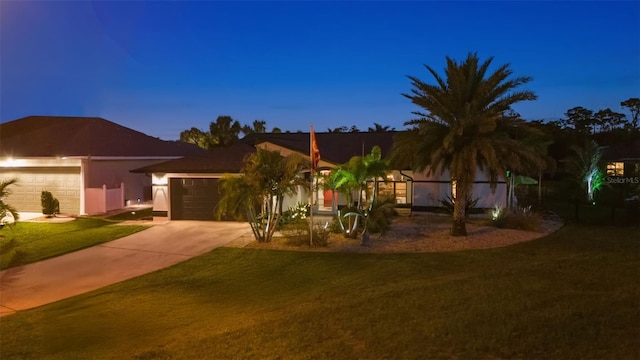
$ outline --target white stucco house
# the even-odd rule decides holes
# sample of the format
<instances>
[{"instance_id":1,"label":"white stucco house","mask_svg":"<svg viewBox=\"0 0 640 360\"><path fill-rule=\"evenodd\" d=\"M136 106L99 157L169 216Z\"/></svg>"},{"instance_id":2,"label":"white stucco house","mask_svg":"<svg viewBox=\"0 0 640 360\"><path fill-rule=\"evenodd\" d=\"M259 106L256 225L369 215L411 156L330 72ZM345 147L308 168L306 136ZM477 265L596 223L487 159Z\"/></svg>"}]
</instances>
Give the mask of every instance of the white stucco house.
<instances>
[{"instance_id":1,"label":"white stucco house","mask_svg":"<svg viewBox=\"0 0 640 360\"><path fill-rule=\"evenodd\" d=\"M126 203L151 201L151 177L144 174L130 173L131 169L207 152L194 145L176 141L164 141L101 118L87 117L30 116L0 124L0 180L15 178L19 181L12 189L11 197L8 202L22 212L41 212L41 191L49 191L59 200L61 213L81 215L103 213L111 210L123 208Z\"/></svg>"},{"instance_id":2,"label":"white stucco house","mask_svg":"<svg viewBox=\"0 0 640 360\"><path fill-rule=\"evenodd\" d=\"M205 156L193 156L150 165L133 170L134 173L148 174L152 179L152 186L154 218L177 220L187 219L210 220L215 219L214 210L220 196L217 185L220 178L226 173L239 173L242 167L244 158L258 147L270 150L278 150L283 155L296 152L309 157L310 138L309 133L267 133L249 135L231 147L216 149ZM387 174L385 181L379 183L378 192L394 196L397 206L422 211L440 207L440 200L451 194L452 183L448 173L428 176L424 174L402 169L396 169ZM319 173L327 173L333 168L348 161L352 157L370 153L373 146L379 146L384 157L391 150L395 132L350 132L348 133L315 133L321 156ZM473 187L473 197L478 199L477 207L490 208L497 204L506 204L507 185L504 180L498 182L496 191L492 193L488 179L479 172ZM340 206L346 205L345 197L330 190L322 190L320 186L315 186L313 212L320 214L334 214ZM285 200L285 208L301 202L308 203L309 195L306 189L301 189L298 194Z\"/></svg>"}]
</instances>

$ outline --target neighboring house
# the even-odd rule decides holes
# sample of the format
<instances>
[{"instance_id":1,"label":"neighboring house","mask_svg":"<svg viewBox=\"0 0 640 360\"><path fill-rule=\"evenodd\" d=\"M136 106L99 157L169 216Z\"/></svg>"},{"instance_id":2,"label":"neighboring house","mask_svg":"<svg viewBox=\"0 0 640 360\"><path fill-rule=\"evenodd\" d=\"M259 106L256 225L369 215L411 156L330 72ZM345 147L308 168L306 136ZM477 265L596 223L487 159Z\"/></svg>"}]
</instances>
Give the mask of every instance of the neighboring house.
<instances>
[{"instance_id":1,"label":"neighboring house","mask_svg":"<svg viewBox=\"0 0 640 360\"><path fill-rule=\"evenodd\" d=\"M601 160L606 164L606 175L613 177L635 177L640 176L640 139L632 142L616 144L616 145L605 147L603 153Z\"/></svg>"},{"instance_id":2,"label":"neighboring house","mask_svg":"<svg viewBox=\"0 0 640 360\"><path fill-rule=\"evenodd\" d=\"M142 174L129 173L133 169L186 156L207 153L196 146L182 142L161 140L101 118L85 117L31 116L0 124L0 179L17 178L19 183L12 189L11 204L23 212L41 212L40 196L42 191L49 191L59 200L61 213L78 214L96 214L124 207L127 202L135 203L151 200L151 178Z\"/></svg>"},{"instance_id":3,"label":"neighboring house","mask_svg":"<svg viewBox=\"0 0 640 360\"><path fill-rule=\"evenodd\" d=\"M186 219L214 220L214 212L219 196L217 189L218 180L226 173L239 173L243 165L242 161L258 147L270 150L277 150L285 156L293 152L309 157L310 139L309 133L265 133L249 135L231 147L216 149L206 156L185 158L152 165L133 170L133 172L151 174L153 181L153 195L154 217L175 220ZM452 182L447 172L430 176L397 168L389 173L384 182L379 182L379 193L395 197L397 206L411 208L415 210L426 210L440 206L440 200L451 194ZM396 132L350 132L348 133L315 133L321 156L318 171L322 174L328 174L330 170L348 161L351 157L369 154L374 146L380 146L383 156L390 153ZM478 207L489 208L497 204L506 204L506 183L502 181L498 183L496 191L492 193L488 180L483 176L479 176L473 187L473 198L479 198ZM346 204L344 196L322 188L321 184L316 184L313 196L314 202L314 213L332 214L336 212L338 207ZM308 192L302 188L297 195L285 200L285 208L301 202L308 202Z\"/></svg>"}]
</instances>

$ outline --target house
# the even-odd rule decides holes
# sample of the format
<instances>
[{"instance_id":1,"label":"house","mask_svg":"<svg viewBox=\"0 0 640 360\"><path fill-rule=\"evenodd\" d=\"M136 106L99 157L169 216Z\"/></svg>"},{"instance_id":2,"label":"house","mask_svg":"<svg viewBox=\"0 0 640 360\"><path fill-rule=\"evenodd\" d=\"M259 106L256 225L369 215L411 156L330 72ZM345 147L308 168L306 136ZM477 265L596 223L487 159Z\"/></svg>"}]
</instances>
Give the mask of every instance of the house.
<instances>
[{"instance_id":1,"label":"house","mask_svg":"<svg viewBox=\"0 0 640 360\"><path fill-rule=\"evenodd\" d=\"M124 207L126 203L151 200L151 178L142 174L132 173L128 170L170 160L207 152L193 145L175 141L164 141L101 118L87 117L31 116L0 124L0 179L18 178L18 184L12 188L10 203L21 212L41 212L40 196L42 191L49 191L59 200L61 213L74 214L94 214Z\"/></svg>"},{"instance_id":2,"label":"house","mask_svg":"<svg viewBox=\"0 0 640 360\"><path fill-rule=\"evenodd\" d=\"M216 149L205 156L191 157L156 164L132 170L135 173L146 173L152 177L154 217L174 220L185 219L213 220L215 206L219 197L217 186L219 179L226 173L238 173L242 167L244 158L255 151L257 147L269 150L278 150L284 156L294 152L309 156L310 140L309 133L273 133L251 134L242 139L231 147ZM440 206L440 200L452 193L452 183L448 173L429 175L404 169L394 169L378 185L378 193L395 197L397 207L404 207L416 210L426 210ZM318 168L319 174L327 174L334 168L348 161L351 157L369 154L374 146L379 146L384 157L391 151L395 132L350 132L346 133L315 133L321 156ZM490 208L499 203L506 204L507 184L503 181L499 182L495 192L491 191L488 179L480 173L473 187L473 196L479 198L477 207ZM314 202L313 212L320 214L331 214L336 212L338 207L346 204L345 197L330 190L324 190L316 184L313 196ZM302 188L295 197L285 199L285 209L300 202L308 202L308 191Z\"/></svg>"},{"instance_id":3,"label":"house","mask_svg":"<svg viewBox=\"0 0 640 360\"><path fill-rule=\"evenodd\" d=\"M610 177L626 177L631 178L640 176L640 140L634 140L636 141L625 142L610 146L604 148L601 160L606 164L606 175Z\"/></svg>"}]
</instances>

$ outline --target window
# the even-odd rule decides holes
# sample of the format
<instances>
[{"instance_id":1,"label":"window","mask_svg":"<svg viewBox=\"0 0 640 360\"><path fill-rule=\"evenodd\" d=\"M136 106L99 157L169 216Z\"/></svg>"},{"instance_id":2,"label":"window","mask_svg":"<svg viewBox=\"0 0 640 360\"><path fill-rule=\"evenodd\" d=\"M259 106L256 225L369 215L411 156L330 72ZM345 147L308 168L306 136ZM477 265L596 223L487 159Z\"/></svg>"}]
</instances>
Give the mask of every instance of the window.
<instances>
[{"instance_id":1,"label":"window","mask_svg":"<svg viewBox=\"0 0 640 360\"><path fill-rule=\"evenodd\" d=\"M609 176L623 176L624 174L624 163L622 162L611 162L607 164L606 170L606 174Z\"/></svg>"},{"instance_id":2,"label":"window","mask_svg":"<svg viewBox=\"0 0 640 360\"><path fill-rule=\"evenodd\" d=\"M404 179L396 180L392 174L386 176L386 182L381 177L377 183L378 189L377 196L386 197L391 197L395 198L395 204L407 204L407 184ZM368 181L367 184L368 191L370 194L373 189L373 181Z\"/></svg>"}]
</instances>

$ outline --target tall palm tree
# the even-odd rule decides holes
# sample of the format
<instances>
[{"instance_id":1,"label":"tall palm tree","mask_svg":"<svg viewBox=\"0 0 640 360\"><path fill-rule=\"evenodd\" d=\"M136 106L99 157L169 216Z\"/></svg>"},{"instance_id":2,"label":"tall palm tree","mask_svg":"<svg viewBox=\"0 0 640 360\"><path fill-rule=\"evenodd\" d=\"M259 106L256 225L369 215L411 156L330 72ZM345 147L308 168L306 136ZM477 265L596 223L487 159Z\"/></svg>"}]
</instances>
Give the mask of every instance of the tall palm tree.
<instances>
[{"instance_id":1,"label":"tall palm tree","mask_svg":"<svg viewBox=\"0 0 640 360\"><path fill-rule=\"evenodd\" d=\"M517 102L537 99L532 91L514 91L518 87L530 81L530 77L509 77L513 74L508 64L500 66L493 72L488 72L493 58L480 63L477 54L469 53L466 59L459 63L448 57L444 78L429 66L424 65L435 80L435 84L426 83L415 77L409 75L413 88L410 94L402 94L424 110L412 112L420 118L404 123L411 129L396 135L392 157L397 164L404 164L416 171L426 171L431 174L448 170L455 185L454 212L451 236L466 236L465 215L466 200L472 189L477 169L486 173L489 178L491 189L495 190L498 181L507 170L523 172L541 167L541 159L535 151L525 147L510 135L515 124L503 115Z\"/></svg>"},{"instance_id":2,"label":"tall palm tree","mask_svg":"<svg viewBox=\"0 0 640 360\"><path fill-rule=\"evenodd\" d=\"M220 188L222 196L216 210L218 217L225 215L232 216L239 220L243 218L249 222L256 240L260 242L270 242L275 231L281 215L280 211L282 202L285 196L295 194L302 187L308 186L308 182L299 174L310 167L308 161L296 152L284 157L277 151L270 151L258 148L256 153L251 154L246 160L240 176L234 175L225 175L221 181Z\"/></svg>"},{"instance_id":3,"label":"tall palm tree","mask_svg":"<svg viewBox=\"0 0 640 360\"><path fill-rule=\"evenodd\" d=\"M4 224L3 221L8 218L7 224L11 224L19 219L19 215L17 209L5 202L7 197L11 194L10 186L17 184L17 179L13 178L13 179L4 180L0 181L0 223ZM12 222L10 218L12 218Z\"/></svg>"}]
</instances>

